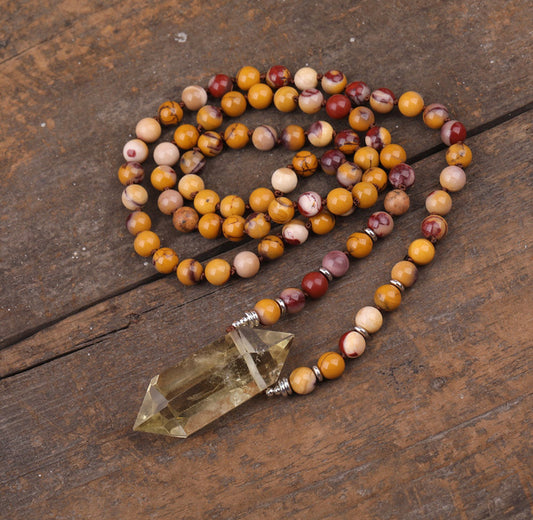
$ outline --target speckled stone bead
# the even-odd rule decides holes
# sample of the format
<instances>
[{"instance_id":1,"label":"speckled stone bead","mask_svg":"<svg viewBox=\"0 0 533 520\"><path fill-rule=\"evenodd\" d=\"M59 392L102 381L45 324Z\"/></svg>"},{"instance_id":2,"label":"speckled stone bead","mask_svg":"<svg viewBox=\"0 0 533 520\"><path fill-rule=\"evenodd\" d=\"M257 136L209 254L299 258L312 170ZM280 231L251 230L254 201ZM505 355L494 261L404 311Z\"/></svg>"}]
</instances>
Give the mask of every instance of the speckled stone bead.
<instances>
[{"instance_id":1,"label":"speckled stone bead","mask_svg":"<svg viewBox=\"0 0 533 520\"><path fill-rule=\"evenodd\" d=\"M255 304L254 309L258 316L259 320L261 324L266 326L275 324L280 319L281 315L281 310L278 303L273 299L262 299Z\"/></svg>"},{"instance_id":2,"label":"speckled stone bead","mask_svg":"<svg viewBox=\"0 0 533 520\"><path fill-rule=\"evenodd\" d=\"M345 362L341 355L335 352L326 352L320 356L318 360L317 365L323 377L327 379L335 379L339 377L344 373L345 367Z\"/></svg>"},{"instance_id":3,"label":"speckled stone bead","mask_svg":"<svg viewBox=\"0 0 533 520\"><path fill-rule=\"evenodd\" d=\"M423 120L426 125L430 128L435 129L440 129L445 122L449 119L449 115L448 111L444 105L436 103L428 105L424 110L423 115Z\"/></svg>"},{"instance_id":4,"label":"speckled stone bead","mask_svg":"<svg viewBox=\"0 0 533 520\"><path fill-rule=\"evenodd\" d=\"M371 94L370 99L370 104L373 110L377 112L382 114L389 113L394 107L396 99L393 93L390 89L384 88L374 90Z\"/></svg>"},{"instance_id":5,"label":"speckled stone bead","mask_svg":"<svg viewBox=\"0 0 533 520\"><path fill-rule=\"evenodd\" d=\"M218 205L220 202L220 197L215 191L207 189L203 189L198 192L195 197L193 201L194 207L199 214L203 215L209 213L214 213L217 209Z\"/></svg>"},{"instance_id":6,"label":"speckled stone bead","mask_svg":"<svg viewBox=\"0 0 533 520\"><path fill-rule=\"evenodd\" d=\"M409 165L402 162L396 165L390 170L389 175L389 182L394 188L404 190L410 187L414 184L415 180L415 172L413 168Z\"/></svg>"},{"instance_id":7,"label":"speckled stone bead","mask_svg":"<svg viewBox=\"0 0 533 520\"><path fill-rule=\"evenodd\" d=\"M271 225L269 220L264 213L260 213L254 212L247 216L244 226L244 232L251 238L256 239L260 239L267 236L271 229Z\"/></svg>"},{"instance_id":8,"label":"speckled stone bead","mask_svg":"<svg viewBox=\"0 0 533 520\"><path fill-rule=\"evenodd\" d=\"M189 174L196 174L200 173L203 169L206 163L206 159L204 155L198 150L195 149L186 151L181 157L179 163L180 170L186 175Z\"/></svg>"},{"instance_id":9,"label":"speckled stone bead","mask_svg":"<svg viewBox=\"0 0 533 520\"><path fill-rule=\"evenodd\" d=\"M344 216L352 213L354 209L354 203L352 195L350 191L344 188L335 188L328 193L326 201L328 210L335 215L342 215Z\"/></svg>"},{"instance_id":10,"label":"speckled stone bead","mask_svg":"<svg viewBox=\"0 0 533 520\"><path fill-rule=\"evenodd\" d=\"M321 80L321 86L324 92L331 95L341 93L346 86L347 82L346 76L342 72L338 70L328 70L323 76Z\"/></svg>"},{"instance_id":11,"label":"speckled stone bead","mask_svg":"<svg viewBox=\"0 0 533 520\"><path fill-rule=\"evenodd\" d=\"M122 204L129 210L133 211L141 209L148 201L148 194L145 188L139 185L135 184L131 184L124 189L122 193Z\"/></svg>"},{"instance_id":12,"label":"speckled stone bead","mask_svg":"<svg viewBox=\"0 0 533 520\"><path fill-rule=\"evenodd\" d=\"M278 141L278 137L277 132L272 126L266 125L260 125L253 130L252 137L252 142L255 148L261 151L269 151L275 147Z\"/></svg>"},{"instance_id":13,"label":"speckled stone bead","mask_svg":"<svg viewBox=\"0 0 533 520\"><path fill-rule=\"evenodd\" d=\"M153 155L154 162L159 165L166 165L171 166L175 165L178 161L180 157L180 152L177 146L172 143L168 142L161 142L154 148Z\"/></svg>"},{"instance_id":14,"label":"speckled stone bead","mask_svg":"<svg viewBox=\"0 0 533 520\"><path fill-rule=\"evenodd\" d=\"M354 105L361 105L366 102L370 99L371 90L367 84L361 81L352 82L346 86L345 93Z\"/></svg>"},{"instance_id":15,"label":"speckled stone bead","mask_svg":"<svg viewBox=\"0 0 533 520\"><path fill-rule=\"evenodd\" d=\"M327 210L324 209L316 215L309 217L309 222L310 220L312 230L315 234L319 235L323 235L328 233L334 229L335 223L335 217Z\"/></svg>"},{"instance_id":16,"label":"speckled stone bead","mask_svg":"<svg viewBox=\"0 0 533 520\"><path fill-rule=\"evenodd\" d=\"M408 255L416 265L426 265L430 263L433 259L435 254L435 249L433 245L429 240L422 238L413 241L409 246L408 251Z\"/></svg>"},{"instance_id":17,"label":"speckled stone bead","mask_svg":"<svg viewBox=\"0 0 533 520\"><path fill-rule=\"evenodd\" d=\"M412 91L408 91L401 95L398 101L398 107L403 116L410 117L414 117L421 113L424 108L424 101L422 97L419 93Z\"/></svg>"},{"instance_id":18,"label":"speckled stone bead","mask_svg":"<svg viewBox=\"0 0 533 520\"><path fill-rule=\"evenodd\" d=\"M412 286L416 281L418 277L418 269L414 263L406 260L401 261L396 263L391 270L391 279L399 281L404 287L408 288Z\"/></svg>"},{"instance_id":19,"label":"speckled stone bead","mask_svg":"<svg viewBox=\"0 0 533 520\"><path fill-rule=\"evenodd\" d=\"M387 212L394 216L400 216L406 213L410 206L410 199L408 195L405 191L399 189L395 189L388 192L384 200L384 207Z\"/></svg>"},{"instance_id":20,"label":"speckled stone bead","mask_svg":"<svg viewBox=\"0 0 533 520\"><path fill-rule=\"evenodd\" d=\"M379 152L373 148L368 146L366 146L358 149L355 153L353 158L353 162L357 164L363 171L365 171L370 168L379 166Z\"/></svg>"},{"instance_id":21,"label":"speckled stone bead","mask_svg":"<svg viewBox=\"0 0 533 520\"><path fill-rule=\"evenodd\" d=\"M360 143L360 139L358 135L354 130L350 129L344 129L339 132L335 135L334 142L335 147L339 150L346 155L350 155L354 154L359 147Z\"/></svg>"},{"instance_id":22,"label":"speckled stone bead","mask_svg":"<svg viewBox=\"0 0 533 520\"><path fill-rule=\"evenodd\" d=\"M364 172L362 176L362 181L372 183L379 191L383 191L386 187L388 182L388 176L386 172L382 168L376 167L371 167Z\"/></svg>"},{"instance_id":23,"label":"speckled stone bead","mask_svg":"<svg viewBox=\"0 0 533 520\"><path fill-rule=\"evenodd\" d=\"M301 150L295 154L292 160L292 166L295 172L299 175L303 177L307 177L312 175L316 172L319 163L317 158L314 154L310 152L305 150Z\"/></svg>"},{"instance_id":24,"label":"speckled stone bead","mask_svg":"<svg viewBox=\"0 0 533 520\"><path fill-rule=\"evenodd\" d=\"M150 230L151 226L151 220L148 214L144 212L138 210L131 212L126 221L126 227L129 233L135 236L142 231Z\"/></svg>"},{"instance_id":25,"label":"speckled stone bead","mask_svg":"<svg viewBox=\"0 0 533 520\"><path fill-rule=\"evenodd\" d=\"M241 123L233 123L226 128L224 132L224 140L227 146L232 149L241 149L245 147L248 143L250 138L250 132L247 126Z\"/></svg>"},{"instance_id":26,"label":"speckled stone bead","mask_svg":"<svg viewBox=\"0 0 533 520\"><path fill-rule=\"evenodd\" d=\"M179 148L181 150L189 150L196 146L198 141L199 136L199 132L197 128L190 124L185 124L178 126L174 132L173 137L175 143Z\"/></svg>"},{"instance_id":27,"label":"speckled stone bead","mask_svg":"<svg viewBox=\"0 0 533 520\"><path fill-rule=\"evenodd\" d=\"M349 98L342 94L334 94L327 100L325 108L326 108L326 114L333 119L342 119L346 117L350 112L352 108L351 102Z\"/></svg>"},{"instance_id":28,"label":"speckled stone bead","mask_svg":"<svg viewBox=\"0 0 533 520\"><path fill-rule=\"evenodd\" d=\"M280 143L287 149L293 151L298 151L305 145L306 137L304 129L298 125L287 125L282 131L280 138Z\"/></svg>"},{"instance_id":29,"label":"speckled stone bead","mask_svg":"<svg viewBox=\"0 0 533 520\"><path fill-rule=\"evenodd\" d=\"M305 306L306 300L305 293L300 289L291 287L283 290L280 295L281 300L284 302L288 313L293 314L300 312Z\"/></svg>"},{"instance_id":30,"label":"speckled stone bead","mask_svg":"<svg viewBox=\"0 0 533 520\"><path fill-rule=\"evenodd\" d=\"M379 309L390 312L398 308L401 302L401 294L400 290L391 284L386 284L379 287L376 291L374 295L374 302Z\"/></svg>"},{"instance_id":31,"label":"speckled stone bead","mask_svg":"<svg viewBox=\"0 0 533 520\"><path fill-rule=\"evenodd\" d=\"M188 258L179 263L177 269L177 278L183 285L190 286L194 285L200 282L202 278L203 272L203 267L196 259Z\"/></svg>"},{"instance_id":32,"label":"speckled stone bead","mask_svg":"<svg viewBox=\"0 0 533 520\"><path fill-rule=\"evenodd\" d=\"M225 284L229 279L231 275L231 268L230 264L226 261L222 259L217 258L210 261L206 264L204 272L206 280L213 285L218 286Z\"/></svg>"},{"instance_id":33,"label":"speckled stone bead","mask_svg":"<svg viewBox=\"0 0 533 520\"><path fill-rule=\"evenodd\" d=\"M383 323L383 316L379 309L371 306L365 306L358 310L355 316L355 325L362 328L371 334L375 333L379 331Z\"/></svg>"},{"instance_id":34,"label":"speckled stone bead","mask_svg":"<svg viewBox=\"0 0 533 520\"><path fill-rule=\"evenodd\" d=\"M121 183L126 186L133 184L141 183L144 178L144 168L140 163L136 162L130 162L122 164L119 168L118 173L118 178Z\"/></svg>"},{"instance_id":35,"label":"speckled stone bead","mask_svg":"<svg viewBox=\"0 0 533 520\"><path fill-rule=\"evenodd\" d=\"M197 227L199 219L198 213L192 208L187 206L184 206L177 209L173 214L172 222L174 227L179 231L184 233L188 233L194 231Z\"/></svg>"},{"instance_id":36,"label":"speckled stone bead","mask_svg":"<svg viewBox=\"0 0 533 520\"><path fill-rule=\"evenodd\" d=\"M243 94L237 91L232 91L227 93L222 97L220 105L222 110L227 116L232 117L238 117L242 115L246 111L247 103L245 98Z\"/></svg>"},{"instance_id":37,"label":"speckled stone bead","mask_svg":"<svg viewBox=\"0 0 533 520\"><path fill-rule=\"evenodd\" d=\"M425 204L427 211L431 214L435 214L443 216L447 214L451 211L452 205L452 200L450 195L446 191L442 190L435 190L429 194L426 198Z\"/></svg>"},{"instance_id":38,"label":"speckled stone bead","mask_svg":"<svg viewBox=\"0 0 533 520\"><path fill-rule=\"evenodd\" d=\"M290 193L296 188L298 183L298 179L297 175L293 170L289 168L284 167L278 169L274 171L271 177L271 184L273 189L281 192L282 193Z\"/></svg>"},{"instance_id":39,"label":"speckled stone bead","mask_svg":"<svg viewBox=\"0 0 533 520\"><path fill-rule=\"evenodd\" d=\"M195 174L187 174L180 179L178 183L178 191L185 199L189 200L193 200L197 193L205 188L204 180L199 176Z\"/></svg>"},{"instance_id":40,"label":"speckled stone bead","mask_svg":"<svg viewBox=\"0 0 533 520\"><path fill-rule=\"evenodd\" d=\"M196 85L192 85L185 88L182 93L182 101L188 110L196 112L198 110L207 103L208 98L207 93L203 87Z\"/></svg>"},{"instance_id":41,"label":"speckled stone bead","mask_svg":"<svg viewBox=\"0 0 533 520\"><path fill-rule=\"evenodd\" d=\"M297 219L293 219L282 227L282 235L283 239L287 244L294 245L300 245L304 243L308 238L309 232L304 222Z\"/></svg>"},{"instance_id":42,"label":"speckled stone bead","mask_svg":"<svg viewBox=\"0 0 533 520\"><path fill-rule=\"evenodd\" d=\"M293 218L295 209L291 200L285 197L278 197L269 204L268 209L268 214L272 220L274 222L278 224L284 224L288 222Z\"/></svg>"},{"instance_id":43,"label":"speckled stone bead","mask_svg":"<svg viewBox=\"0 0 533 520\"><path fill-rule=\"evenodd\" d=\"M252 210L252 211L260 213L266 213L270 204L275 198L274 192L267 188L261 187L253 190L250 195L248 203Z\"/></svg>"},{"instance_id":44,"label":"speckled stone bead","mask_svg":"<svg viewBox=\"0 0 533 520\"><path fill-rule=\"evenodd\" d=\"M312 68L308 67L303 67L296 72L294 76L294 83L297 88L302 91L307 89L314 88L318 85L318 76L317 71Z\"/></svg>"},{"instance_id":45,"label":"speckled stone bead","mask_svg":"<svg viewBox=\"0 0 533 520\"><path fill-rule=\"evenodd\" d=\"M295 393L301 395L305 395L311 393L315 389L317 382L316 376L314 372L311 368L307 367L298 367L292 371L289 377L289 382L292 389Z\"/></svg>"},{"instance_id":46,"label":"speckled stone bead","mask_svg":"<svg viewBox=\"0 0 533 520\"><path fill-rule=\"evenodd\" d=\"M369 218L367 223L367 227L371 229L375 234L379 238L383 238L389 235L392 231L394 227L394 223L392 218L390 214L384 211L379 211L372 214Z\"/></svg>"},{"instance_id":47,"label":"speckled stone bead","mask_svg":"<svg viewBox=\"0 0 533 520\"><path fill-rule=\"evenodd\" d=\"M441 139L444 144L448 146L452 145L456 143L463 142L466 138L467 134L466 129L462 123L455 120L451 120L444 123L444 124L441 128Z\"/></svg>"},{"instance_id":48,"label":"speckled stone bead","mask_svg":"<svg viewBox=\"0 0 533 520\"><path fill-rule=\"evenodd\" d=\"M214 157L220 154L223 150L223 142L222 137L218 132L214 131L206 131L200 135L198 141L197 145L202 155L206 157Z\"/></svg>"},{"instance_id":49,"label":"speckled stone bead","mask_svg":"<svg viewBox=\"0 0 533 520\"><path fill-rule=\"evenodd\" d=\"M391 144L391 136L389 132L386 128L379 126L374 126L367 131L365 138L365 144L379 151L383 149L384 146Z\"/></svg>"},{"instance_id":50,"label":"speckled stone bead","mask_svg":"<svg viewBox=\"0 0 533 520\"><path fill-rule=\"evenodd\" d=\"M472 159L472 155L471 151L469 147L463 143L456 143L449 147L446 153L446 162L451 166L459 166L465 168L470 165Z\"/></svg>"},{"instance_id":51,"label":"speckled stone bead","mask_svg":"<svg viewBox=\"0 0 533 520\"><path fill-rule=\"evenodd\" d=\"M317 193L313 191L308 191L300 195L297 202L298 210L302 216L307 217L312 217L318 214L322 209L322 197Z\"/></svg>"},{"instance_id":52,"label":"speckled stone bead","mask_svg":"<svg viewBox=\"0 0 533 520\"><path fill-rule=\"evenodd\" d=\"M263 83L259 83L254 85L249 89L247 97L248 102L254 109L261 110L268 108L272 102L273 98L273 92L270 86Z\"/></svg>"},{"instance_id":53,"label":"speckled stone bead","mask_svg":"<svg viewBox=\"0 0 533 520\"><path fill-rule=\"evenodd\" d=\"M311 88L305 90L301 92L298 98L298 106L304 113L309 114L314 114L320 111L323 105L324 99L322 92L315 88Z\"/></svg>"},{"instance_id":54,"label":"speckled stone bead","mask_svg":"<svg viewBox=\"0 0 533 520\"><path fill-rule=\"evenodd\" d=\"M321 265L330 272L333 277L338 278L344 275L348 271L350 263L348 256L344 252L337 250L332 250L327 253L323 258Z\"/></svg>"},{"instance_id":55,"label":"speckled stone bead","mask_svg":"<svg viewBox=\"0 0 533 520\"><path fill-rule=\"evenodd\" d=\"M340 185L346 188L353 188L354 185L361 181L363 174L362 170L359 166L354 163L350 161L346 161L337 168L336 175L337 180Z\"/></svg>"},{"instance_id":56,"label":"speckled stone bead","mask_svg":"<svg viewBox=\"0 0 533 520\"><path fill-rule=\"evenodd\" d=\"M223 219L218 214L214 213L206 213L199 219L198 226L198 231L204 238L212 240L220 236L222 229L222 223Z\"/></svg>"},{"instance_id":57,"label":"speckled stone bead","mask_svg":"<svg viewBox=\"0 0 533 520\"><path fill-rule=\"evenodd\" d=\"M211 95L216 98L220 98L226 93L232 90L233 86L233 82L231 78L224 74L216 74L215 76L211 77L208 83L208 90Z\"/></svg>"},{"instance_id":58,"label":"speckled stone bead","mask_svg":"<svg viewBox=\"0 0 533 520\"><path fill-rule=\"evenodd\" d=\"M246 220L242 217L237 215L233 215L225 218L222 226L222 230L224 237L233 242L237 242L243 239L245 235L245 226Z\"/></svg>"},{"instance_id":59,"label":"speckled stone bead","mask_svg":"<svg viewBox=\"0 0 533 520\"><path fill-rule=\"evenodd\" d=\"M156 141L161 135L161 128L160 124L156 119L148 117L149 118L144 118L139 121L136 126L135 131L137 138L147 143L151 143Z\"/></svg>"},{"instance_id":60,"label":"speckled stone bead","mask_svg":"<svg viewBox=\"0 0 533 520\"><path fill-rule=\"evenodd\" d=\"M166 126L171 125L176 125L180 122L183 117L183 110L179 103L172 101L166 101L159 106L158 111L158 118L161 124Z\"/></svg>"},{"instance_id":61,"label":"speckled stone bead","mask_svg":"<svg viewBox=\"0 0 533 520\"><path fill-rule=\"evenodd\" d=\"M327 292L328 288L328 280L323 274L318 271L313 271L305 275L302 280L301 287L305 294L306 294L312 299L317 299L323 296Z\"/></svg>"},{"instance_id":62,"label":"speckled stone bead","mask_svg":"<svg viewBox=\"0 0 533 520\"><path fill-rule=\"evenodd\" d=\"M233 265L235 269L237 275L243 278L250 278L256 275L260 268L260 262L258 256L254 253L250 251L240 251L235 257L233 261Z\"/></svg>"},{"instance_id":63,"label":"speckled stone bead","mask_svg":"<svg viewBox=\"0 0 533 520\"><path fill-rule=\"evenodd\" d=\"M156 190L161 191L174 187L177 181L177 174L171 166L163 165L158 166L152 171L150 179L152 185Z\"/></svg>"},{"instance_id":64,"label":"speckled stone bead","mask_svg":"<svg viewBox=\"0 0 533 520\"><path fill-rule=\"evenodd\" d=\"M422 221L421 225L421 229L423 236L433 242L439 241L446 236L448 228L447 222L442 216L438 215L429 215Z\"/></svg>"},{"instance_id":65,"label":"speckled stone bead","mask_svg":"<svg viewBox=\"0 0 533 520\"><path fill-rule=\"evenodd\" d=\"M176 211L179 208L183 206L183 198L181 194L177 191L172 189L168 189L160 193L157 204L159 209L163 214L170 215Z\"/></svg>"},{"instance_id":66,"label":"speckled stone bead","mask_svg":"<svg viewBox=\"0 0 533 520\"><path fill-rule=\"evenodd\" d=\"M252 86L260 82L261 76L260 71L256 68L252 66L243 66L239 71L236 77L237 86L242 90L245 91L249 90Z\"/></svg>"},{"instance_id":67,"label":"speckled stone bead","mask_svg":"<svg viewBox=\"0 0 533 520\"><path fill-rule=\"evenodd\" d=\"M243 216L246 210L246 206L244 201L241 197L231 194L233 195L228 195L221 200L219 209L220 213L223 217L227 217L232 215L236 215Z\"/></svg>"},{"instance_id":68,"label":"speckled stone bead","mask_svg":"<svg viewBox=\"0 0 533 520\"><path fill-rule=\"evenodd\" d=\"M352 257L360 259L365 257L369 255L373 248L373 242L371 238L365 233L361 232L356 232L351 234L348 238L346 242L346 248L348 252Z\"/></svg>"},{"instance_id":69,"label":"speckled stone bead","mask_svg":"<svg viewBox=\"0 0 533 520\"><path fill-rule=\"evenodd\" d=\"M223 116L222 112L219 107L212 105L205 105L199 109L196 115L196 120L198 125L206 131L211 130L215 130L220 127L223 121Z\"/></svg>"},{"instance_id":70,"label":"speckled stone bead","mask_svg":"<svg viewBox=\"0 0 533 520\"><path fill-rule=\"evenodd\" d=\"M378 198L378 191L376 187L371 183L362 181L358 183L353 187L352 191L352 195L358 207L365 209L370 207L374 205Z\"/></svg>"},{"instance_id":71,"label":"speckled stone bead","mask_svg":"<svg viewBox=\"0 0 533 520\"><path fill-rule=\"evenodd\" d=\"M405 150L400 145L396 144L388 144L381 150L380 155L380 161L383 167L389 170L400 164L403 164L407 157Z\"/></svg>"},{"instance_id":72,"label":"speckled stone bead","mask_svg":"<svg viewBox=\"0 0 533 520\"><path fill-rule=\"evenodd\" d=\"M154 266L157 271L163 274L168 274L174 271L178 264L179 260L178 256L175 251L167 247L163 247L165 248L160 248L154 253L152 258L152 262Z\"/></svg>"},{"instance_id":73,"label":"speckled stone bead","mask_svg":"<svg viewBox=\"0 0 533 520\"><path fill-rule=\"evenodd\" d=\"M283 86L277 90L274 94L274 104L277 109L281 112L287 113L293 111L297 108L298 104L298 94L297 90L292 87L288 86Z\"/></svg>"},{"instance_id":74,"label":"speckled stone bead","mask_svg":"<svg viewBox=\"0 0 533 520\"><path fill-rule=\"evenodd\" d=\"M348 121L351 128L356 131L361 132L365 132L369 130L371 126L373 126L375 122L375 116L373 112L369 108L362 106L358 106L350 112Z\"/></svg>"},{"instance_id":75,"label":"speckled stone bead","mask_svg":"<svg viewBox=\"0 0 533 520\"><path fill-rule=\"evenodd\" d=\"M123 148L123 156L125 160L129 162L133 162L142 163L147 159L149 152L148 148L145 142L140 139L132 139L125 144Z\"/></svg>"},{"instance_id":76,"label":"speckled stone bead","mask_svg":"<svg viewBox=\"0 0 533 520\"><path fill-rule=\"evenodd\" d=\"M282 65L276 65L269 68L266 74L265 79L267 83L270 87L278 89L284 86L289 85L292 77L290 72L288 68Z\"/></svg>"},{"instance_id":77,"label":"speckled stone bead","mask_svg":"<svg viewBox=\"0 0 533 520\"><path fill-rule=\"evenodd\" d=\"M364 337L360 334L354 331L349 331L344 333L339 340L339 350L343 356L354 359L362 355L366 348L366 341Z\"/></svg>"},{"instance_id":78,"label":"speckled stone bead","mask_svg":"<svg viewBox=\"0 0 533 520\"><path fill-rule=\"evenodd\" d=\"M442 187L444 189L451 192L456 192L461 190L465 186L466 182L466 175L463 169L458 166L447 166L441 171L439 180Z\"/></svg>"},{"instance_id":79,"label":"speckled stone bead","mask_svg":"<svg viewBox=\"0 0 533 520\"><path fill-rule=\"evenodd\" d=\"M328 122L324 121L317 121L312 123L307 132L307 137L312 146L318 147L322 147L326 146L330 144L334 136L334 130L332 126Z\"/></svg>"},{"instance_id":80,"label":"speckled stone bead","mask_svg":"<svg viewBox=\"0 0 533 520\"><path fill-rule=\"evenodd\" d=\"M321 168L326 174L331 175L336 175L336 173L341 164L342 164L346 161L346 157L343 153L336 149L332 149L327 151L321 156L320 160L320 164Z\"/></svg>"},{"instance_id":81,"label":"speckled stone bead","mask_svg":"<svg viewBox=\"0 0 533 520\"><path fill-rule=\"evenodd\" d=\"M278 237L274 235L267 235L259 242L258 247L258 251L259 255L265 259L270 260L274 260L282 256L284 252L284 245L282 240Z\"/></svg>"},{"instance_id":82,"label":"speckled stone bead","mask_svg":"<svg viewBox=\"0 0 533 520\"><path fill-rule=\"evenodd\" d=\"M136 235L134 242L134 248L137 254L144 257L152 256L155 251L160 248L160 240L157 234L151 231L147 230L141 232Z\"/></svg>"}]
</instances>

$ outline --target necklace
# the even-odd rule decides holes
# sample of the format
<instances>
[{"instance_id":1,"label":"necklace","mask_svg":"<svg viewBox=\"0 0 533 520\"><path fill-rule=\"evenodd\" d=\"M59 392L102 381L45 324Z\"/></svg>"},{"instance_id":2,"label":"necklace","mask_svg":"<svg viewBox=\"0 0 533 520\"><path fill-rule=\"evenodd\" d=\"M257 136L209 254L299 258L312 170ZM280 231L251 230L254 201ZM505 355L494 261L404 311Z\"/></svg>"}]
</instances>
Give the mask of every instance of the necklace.
<instances>
[{"instance_id":1,"label":"necklace","mask_svg":"<svg viewBox=\"0 0 533 520\"><path fill-rule=\"evenodd\" d=\"M334 228L336 218L350 216L356 208L371 208L388 182L393 188L384 198L384 210L372 213L365 228L348 236L345 251L333 250L325 255L320 268L304 275L300 287L285 288L277 298L264 298L226 329L226 334L151 380L133 429L184 438L262 391L268 396L310 393L322 380L339 378L345 370L345 359L358 358L365 350L367 341L382 327L383 314L399 308L404 290L416 283L418 268L433 261L436 243L446 235L448 226L444 217L452 208L450 193L461 190L467 181L464 171L473 158L465 142L466 130L463 124L450 118L446 107L436 103L425 106L421 94L408 90L397 99L386 87L372 91L363 81L349 83L343 73L334 69L322 75L306 66L293 76L284 66L272 66L264 76L254 67L245 66L234 79L221 73L211 78L207 89L195 85L184 88L181 102L167 101L160 105L157 117L142 118L136 126L136 138L126 143L122 152L127 162L119 168L118 177L123 186L122 203L132 212L127 219L127 230L135 236L134 247L139 256L150 257L157 271L166 274L175 272L180 283L191 286L205 279L213 285L223 285L234 275L247 279L257 274L262 261L281 257L286 244L303 244L311 231L321 236ZM406 257L392 266L390 281L376 289L373 306L363 306L356 314L354 327L340 336L338 352L324 352L313 367L298 367L286 378L279 378L294 335L265 329L287 314L300 312L308 299L322 298L332 281L349 271L350 258L362 259L370 254L374 242L393 232L393 218L406 212L410 206L406 190L414 183L415 174L402 147L392 143L388 129L375 125L375 113L388 114L396 105L403 116L414 117L422 113L425 126L439 130L446 150L446 166L439 175L440 187L426 197L427 216L421 224L422 237L410 242ZM148 198L148 191L140 184L144 178L143 162L149 157L148 144L159 141L163 126L177 125L171 142L159 142L153 149L154 168L149 179L159 193L158 207L164 214L171 215L174 227L183 233L197 229L207 239L223 236L237 242L246 236L259 240L258 254L246 250L236 255L232 263L216 257L204 266L192 257L181 261L172 248L162 247L158 235L151 230L151 219L142 209ZM206 188L200 173L208 158L220 154L224 148L241 149L251 141L257 149L267 151L280 144L296 153L290 166L277 169L271 176L272 190L261 186L251 193L247 203L232 193L222 198L214 191ZM273 127L263 124L251 131L243 123L231 123L222 134L218 132L225 116L240 117L248 105L261 110L273 103L280 112L290 112L299 107L305 114L315 114L323 107L332 120L348 118L349 128L336 133L329 121L314 121L307 131L296 125L287 125L279 136ZM330 190L325 197L313 191L304 192L295 201L286 196L296 188L300 178L314 174L318 168L335 177L341 186ZM335 145L318 159L312 152L302 149L306 142L317 148ZM196 126L182 123L185 109L196 113ZM271 234L271 223L282 225L281 235ZM178 162L183 175L180 179L173 167ZM221 105L207 104L210 95ZM363 147L358 133L365 133Z\"/></svg>"}]
</instances>

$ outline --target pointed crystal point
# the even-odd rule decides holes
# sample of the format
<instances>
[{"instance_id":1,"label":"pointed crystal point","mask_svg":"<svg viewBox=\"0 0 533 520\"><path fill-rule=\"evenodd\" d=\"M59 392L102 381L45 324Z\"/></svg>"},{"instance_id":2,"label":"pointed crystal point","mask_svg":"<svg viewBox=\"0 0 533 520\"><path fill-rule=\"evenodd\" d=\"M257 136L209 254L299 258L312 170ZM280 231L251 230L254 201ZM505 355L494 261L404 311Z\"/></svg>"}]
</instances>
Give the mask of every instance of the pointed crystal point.
<instances>
[{"instance_id":1,"label":"pointed crystal point","mask_svg":"<svg viewBox=\"0 0 533 520\"><path fill-rule=\"evenodd\" d=\"M167 369L151 380L134 426L134 430L184 438L266 389L277 381L286 358L294 336L289 333L278 332L260 329L238 328L199 350L173 367Z\"/></svg>"}]
</instances>

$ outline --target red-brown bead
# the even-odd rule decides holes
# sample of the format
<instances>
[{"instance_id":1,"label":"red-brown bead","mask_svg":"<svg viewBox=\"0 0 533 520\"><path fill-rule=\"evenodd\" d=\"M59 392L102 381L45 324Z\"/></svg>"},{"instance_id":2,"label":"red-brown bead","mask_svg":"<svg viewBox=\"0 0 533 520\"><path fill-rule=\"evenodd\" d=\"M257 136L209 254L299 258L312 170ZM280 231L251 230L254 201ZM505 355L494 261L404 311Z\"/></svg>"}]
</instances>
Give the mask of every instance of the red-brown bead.
<instances>
[{"instance_id":1,"label":"red-brown bead","mask_svg":"<svg viewBox=\"0 0 533 520\"><path fill-rule=\"evenodd\" d=\"M314 271L305 275L302 281L301 285L302 289L310 298L315 299L319 298L324 295L327 291L328 287L328 280L323 274L318 271Z\"/></svg>"}]
</instances>

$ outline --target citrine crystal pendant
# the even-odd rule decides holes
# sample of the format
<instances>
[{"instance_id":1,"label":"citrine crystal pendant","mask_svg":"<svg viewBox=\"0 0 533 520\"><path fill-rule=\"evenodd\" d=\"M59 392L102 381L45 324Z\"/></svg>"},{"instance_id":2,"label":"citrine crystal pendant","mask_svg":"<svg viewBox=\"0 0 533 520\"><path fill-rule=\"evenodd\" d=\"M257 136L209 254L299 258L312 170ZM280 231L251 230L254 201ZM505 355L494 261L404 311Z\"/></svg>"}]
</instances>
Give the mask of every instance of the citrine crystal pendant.
<instances>
[{"instance_id":1,"label":"citrine crystal pendant","mask_svg":"<svg viewBox=\"0 0 533 520\"><path fill-rule=\"evenodd\" d=\"M173 367L167 369L151 380L134 426L134 430L185 438L262 391L276 382L286 359L294 336L293 334L253 328L243 327L234 330L199 350Z\"/></svg>"}]
</instances>

